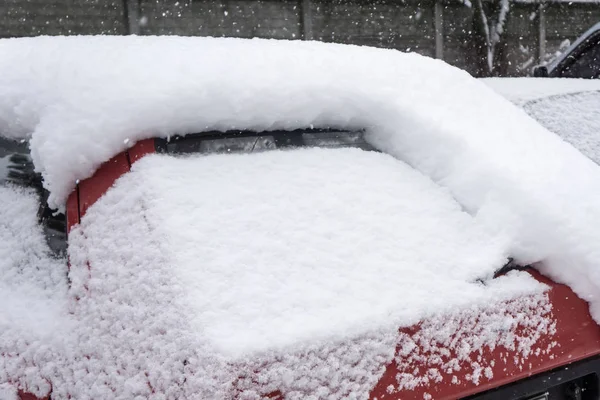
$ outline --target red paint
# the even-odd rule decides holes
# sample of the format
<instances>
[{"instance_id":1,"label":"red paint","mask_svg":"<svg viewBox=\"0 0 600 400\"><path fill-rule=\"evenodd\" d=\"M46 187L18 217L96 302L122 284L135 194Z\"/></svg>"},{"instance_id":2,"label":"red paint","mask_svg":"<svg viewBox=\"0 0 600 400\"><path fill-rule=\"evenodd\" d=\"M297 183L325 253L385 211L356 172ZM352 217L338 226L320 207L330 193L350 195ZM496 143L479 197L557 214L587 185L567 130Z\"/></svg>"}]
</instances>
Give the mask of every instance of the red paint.
<instances>
[{"instance_id":1,"label":"red paint","mask_svg":"<svg viewBox=\"0 0 600 400\"><path fill-rule=\"evenodd\" d=\"M128 151L130 163L132 165L137 161L146 155L150 154L155 152L155 143L154 139L147 139L138 142L131 148Z\"/></svg>"},{"instance_id":2,"label":"red paint","mask_svg":"<svg viewBox=\"0 0 600 400\"><path fill-rule=\"evenodd\" d=\"M554 282L535 271L530 272L538 280L550 286L548 294L553 307L553 317L556 322L556 333L550 337L543 337L537 342L535 347L545 347L552 342L559 343L548 354L530 355L521 369L512 362L506 363L496 362L492 369L494 377L490 380L482 376L479 386L462 378L460 384L452 384L448 375L443 375L444 381L413 389L390 393L387 390L390 385L397 386L396 375L400 372L394 361L388 366L384 374L371 393L370 399L387 400L398 400L423 399L426 393L436 400L450 400L472 395L538 374L596 355L600 354L600 328L592 319L589 313L589 305L574 294L571 289L566 286ZM510 360L518 353L498 346L493 352L488 349L483 351L482 358L489 360L501 360L501 353ZM409 328L408 332L418 332L419 326ZM468 370L468 366L461 362L461 370ZM455 358L454 354L450 354L449 358Z\"/></svg>"},{"instance_id":3,"label":"red paint","mask_svg":"<svg viewBox=\"0 0 600 400\"><path fill-rule=\"evenodd\" d=\"M50 395L48 395L42 398L39 398L33 394L19 390L18 392L18 396L19 400L50 400Z\"/></svg>"},{"instance_id":4,"label":"red paint","mask_svg":"<svg viewBox=\"0 0 600 400\"><path fill-rule=\"evenodd\" d=\"M67 235L71 231L72 227L80 222L79 213L79 201L78 188L77 186L69 196L67 200L66 209L66 213Z\"/></svg>"},{"instance_id":5,"label":"red paint","mask_svg":"<svg viewBox=\"0 0 600 400\"><path fill-rule=\"evenodd\" d=\"M146 155L155 152L154 139L147 139L138 142L126 152L121 153L99 167L93 176L80 182L77 187L68 198L66 207L67 217L67 231L69 232L74 225L80 222L80 218L86 213L88 208L96 202L114 183L118 178L130 170L131 165Z\"/></svg>"},{"instance_id":6,"label":"red paint","mask_svg":"<svg viewBox=\"0 0 600 400\"><path fill-rule=\"evenodd\" d=\"M88 208L96 202L114 183L119 177L128 172L130 168L126 153L121 153L99 167L93 176L79 183L79 214L81 219L84 216Z\"/></svg>"}]
</instances>

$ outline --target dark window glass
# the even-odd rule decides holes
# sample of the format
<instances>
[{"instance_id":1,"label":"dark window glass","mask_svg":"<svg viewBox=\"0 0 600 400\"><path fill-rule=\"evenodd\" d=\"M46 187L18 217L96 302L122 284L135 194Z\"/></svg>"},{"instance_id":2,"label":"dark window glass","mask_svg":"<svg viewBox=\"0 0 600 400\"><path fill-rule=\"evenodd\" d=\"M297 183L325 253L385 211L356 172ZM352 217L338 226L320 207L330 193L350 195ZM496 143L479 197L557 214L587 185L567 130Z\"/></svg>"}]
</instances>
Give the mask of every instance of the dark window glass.
<instances>
[{"instance_id":1,"label":"dark window glass","mask_svg":"<svg viewBox=\"0 0 600 400\"><path fill-rule=\"evenodd\" d=\"M66 222L64 214L55 212L55 210L50 209L47 204L48 192L43 188L41 175L35 172L32 160L29 154L28 144L25 142L17 142L8 140L0 137L0 185L11 184L35 189L38 194L40 200L38 212L38 217L39 221L42 226L48 244L53 253L57 256L61 257L66 254L67 239L66 234Z\"/></svg>"},{"instance_id":2,"label":"dark window glass","mask_svg":"<svg viewBox=\"0 0 600 400\"><path fill-rule=\"evenodd\" d=\"M567 78L578 78L595 79L600 77L600 40L596 39L587 47L585 49L572 63L566 66L562 72L561 76Z\"/></svg>"},{"instance_id":3,"label":"dark window glass","mask_svg":"<svg viewBox=\"0 0 600 400\"><path fill-rule=\"evenodd\" d=\"M155 140L157 151L163 153L190 153L213 154L249 153L287 148L306 147L341 148L353 147L369 151L376 150L365 140L363 131L353 131L334 129L312 129L300 129L292 131L266 131L262 132L246 131L207 132L173 137L168 140L162 139Z\"/></svg>"}]
</instances>

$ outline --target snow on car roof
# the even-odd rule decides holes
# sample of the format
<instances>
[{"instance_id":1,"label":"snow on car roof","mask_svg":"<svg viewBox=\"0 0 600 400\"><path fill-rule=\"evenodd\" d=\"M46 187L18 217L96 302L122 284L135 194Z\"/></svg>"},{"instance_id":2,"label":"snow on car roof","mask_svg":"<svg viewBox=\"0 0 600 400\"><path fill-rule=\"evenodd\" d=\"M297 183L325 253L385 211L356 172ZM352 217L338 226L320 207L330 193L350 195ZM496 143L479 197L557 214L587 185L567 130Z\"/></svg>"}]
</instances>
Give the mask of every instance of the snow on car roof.
<instances>
[{"instance_id":1,"label":"snow on car roof","mask_svg":"<svg viewBox=\"0 0 600 400\"><path fill-rule=\"evenodd\" d=\"M165 37L44 37L0 40L0 133L11 138L29 138L36 169L42 173L53 205L61 206L78 180L91 176L100 164L140 139L212 130L242 129L257 130L306 128L310 126L366 129L366 139L375 147L404 162L448 192L486 233L507 241L503 251L523 263L540 262L542 271L567 284L591 304L592 316L600 321L600 287L598 239L600 226L600 172L599 167L481 82L441 61L395 51L315 42ZM211 375L216 370L229 374L228 362L216 355L200 361L181 350L191 346L209 355L212 348L189 329L172 321L188 321L189 299L174 294L185 292L186 285L200 286L201 276L188 280L171 273L173 263L186 266L184 255L158 251L164 247L154 234L165 231L167 242L179 237L168 226L154 227L160 216L140 224L138 216L161 209L144 209L142 198L158 194L133 183L131 176L144 176L141 170L123 178L133 188L130 196L118 185L99 201L96 217L91 210L82 223L88 236L75 233L70 236L70 258L73 265L71 294L77 299L78 345L86 354L72 360L94 370L93 397L110 396L116 386L129 398L148 391L147 377L135 375L145 370L164 392L176 393L184 386L193 394L195 385L217 388L222 377ZM379 332L376 340L362 335L363 343L376 343L368 360L390 358L389 334ZM215 379L214 385L183 379L180 386L174 388L164 376L189 367L206 379ZM503 285L507 294L520 288L536 291L518 275L491 284L482 296L493 295L493 285ZM90 277L85 262L94 257L110 257L102 262L108 269ZM384 364L359 365L366 388ZM425 184L422 177L410 182L411 191ZM137 285L135 294L120 287L121 282ZM148 272L144 269L149 256L158 269ZM79 388L74 377L63 378L71 389ZM281 379L293 386L295 374L291 372ZM106 240L96 240L107 232L120 232ZM492 261L481 268L481 273L488 276ZM425 309L416 311L413 321L428 313ZM124 250L113 253L101 251L114 246ZM110 207L119 218L105 218ZM475 270L460 271L463 281ZM235 337L221 337L225 346ZM115 360L127 361L112 370ZM231 187L222 193L239 194ZM228 179L227 170L223 164L223 180ZM424 236L422 246L433 245ZM161 359L163 368L154 368ZM358 365L350 359L345 365Z\"/></svg>"}]
</instances>

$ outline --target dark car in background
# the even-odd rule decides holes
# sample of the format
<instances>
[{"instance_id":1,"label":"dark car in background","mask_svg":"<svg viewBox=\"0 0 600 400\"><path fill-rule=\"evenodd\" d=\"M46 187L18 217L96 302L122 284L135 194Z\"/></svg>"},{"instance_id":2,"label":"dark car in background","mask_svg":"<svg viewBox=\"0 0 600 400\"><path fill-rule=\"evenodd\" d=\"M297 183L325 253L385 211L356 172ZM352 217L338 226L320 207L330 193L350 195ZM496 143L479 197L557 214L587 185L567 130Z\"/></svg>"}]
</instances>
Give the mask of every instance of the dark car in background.
<instances>
[{"instance_id":1,"label":"dark car in background","mask_svg":"<svg viewBox=\"0 0 600 400\"><path fill-rule=\"evenodd\" d=\"M600 78L600 23L597 23L581 36L557 58L546 66L539 66L534 69L534 77L540 77L572 78L593 79Z\"/></svg>"}]
</instances>

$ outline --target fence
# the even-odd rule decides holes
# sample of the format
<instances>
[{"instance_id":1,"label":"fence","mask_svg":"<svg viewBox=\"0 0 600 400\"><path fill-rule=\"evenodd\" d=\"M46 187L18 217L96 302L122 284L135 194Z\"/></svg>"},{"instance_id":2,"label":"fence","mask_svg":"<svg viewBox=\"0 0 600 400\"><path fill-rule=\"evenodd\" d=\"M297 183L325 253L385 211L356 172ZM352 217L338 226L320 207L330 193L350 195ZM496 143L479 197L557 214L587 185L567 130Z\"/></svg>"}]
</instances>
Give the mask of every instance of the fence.
<instances>
[{"instance_id":1,"label":"fence","mask_svg":"<svg viewBox=\"0 0 600 400\"><path fill-rule=\"evenodd\" d=\"M308 39L383 47L416 52L441 59L475 74L477 54L473 45L472 26L472 9L456 0L160 0L3 0L0 4L0 37L64 34L164 34L295 39ZM600 5L596 3L559 2L535 3L512 3L505 34L508 45L505 70L508 75L523 75L535 64L551 56L565 39L573 40L600 19Z\"/></svg>"}]
</instances>

